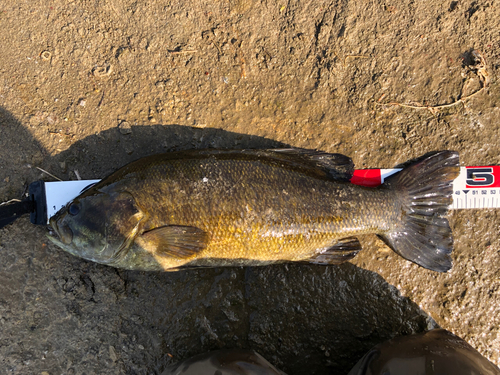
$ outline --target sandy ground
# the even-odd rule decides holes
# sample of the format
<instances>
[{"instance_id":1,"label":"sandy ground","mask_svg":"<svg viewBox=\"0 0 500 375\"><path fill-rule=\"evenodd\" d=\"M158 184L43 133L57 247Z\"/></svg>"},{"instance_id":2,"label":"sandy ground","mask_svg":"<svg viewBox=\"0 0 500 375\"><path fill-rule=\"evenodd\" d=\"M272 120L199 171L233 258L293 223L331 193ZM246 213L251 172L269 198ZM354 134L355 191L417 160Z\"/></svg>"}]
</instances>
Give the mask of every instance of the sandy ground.
<instances>
[{"instance_id":1,"label":"sandy ground","mask_svg":"<svg viewBox=\"0 0 500 375\"><path fill-rule=\"evenodd\" d=\"M53 179L36 168L42 168L63 179L100 178L128 162L153 153L205 147L275 147L286 145L342 153L352 157L357 167L391 167L432 150L451 149L460 151L462 165L500 165L499 117L500 11L497 1L367 1L363 0L259 1L25 0L2 2L0 14L0 201L21 197L31 181ZM76 259L48 243L45 228L32 226L26 217L0 231L0 374L156 374L172 362L213 349L237 347L253 348L288 374L344 374L370 347L395 335L417 332L439 325L462 337L494 363L500 365L500 247L498 210L468 210L450 214L455 239L454 268L446 274L432 273L400 259L372 236L363 239L364 251L350 264L334 267L296 265L191 271L173 274L126 272ZM473 57L473 50L483 55L486 67Z\"/></svg>"}]
</instances>

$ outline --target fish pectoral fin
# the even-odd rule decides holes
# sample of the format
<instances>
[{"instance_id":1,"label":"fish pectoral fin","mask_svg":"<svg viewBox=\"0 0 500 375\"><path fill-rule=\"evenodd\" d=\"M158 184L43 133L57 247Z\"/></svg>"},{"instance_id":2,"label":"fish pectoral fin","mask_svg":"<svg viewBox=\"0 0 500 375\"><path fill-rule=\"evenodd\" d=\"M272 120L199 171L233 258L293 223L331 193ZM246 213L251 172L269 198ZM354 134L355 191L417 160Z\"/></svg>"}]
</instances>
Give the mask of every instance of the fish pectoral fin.
<instances>
[{"instance_id":1,"label":"fish pectoral fin","mask_svg":"<svg viewBox=\"0 0 500 375\"><path fill-rule=\"evenodd\" d=\"M320 251L308 260L309 263L318 264L340 264L351 259L355 257L360 250L361 252L361 245L358 239L354 237L348 237L341 240L334 245L328 248L324 249Z\"/></svg>"},{"instance_id":2,"label":"fish pectoral fin","mask_svg":"<svg viewBox=\"0 0 500 375\"><path fill-rule=\"evenodd\" d=\"M207 246L209 239L208 233L196 227L186 226L163 226L144 233L137 239L139 244L148 251L161 257L189 258L200 252Z\"/></svg>"}]
</instances>

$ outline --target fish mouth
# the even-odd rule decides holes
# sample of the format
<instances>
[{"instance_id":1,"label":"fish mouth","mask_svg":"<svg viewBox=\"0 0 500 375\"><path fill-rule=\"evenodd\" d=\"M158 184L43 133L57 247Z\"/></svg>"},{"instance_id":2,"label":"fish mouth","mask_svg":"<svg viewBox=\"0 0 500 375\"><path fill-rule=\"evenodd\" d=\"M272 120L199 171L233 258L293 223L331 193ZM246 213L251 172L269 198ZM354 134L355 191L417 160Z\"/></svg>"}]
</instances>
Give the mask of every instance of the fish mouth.
<instances>
[{"instance_id":1,"label":"fish mouth","mask_svg":"<svg viewBox=\"0 0 500 375\"><path fill-rule=\"evenodd\" d=\"M67 247L64 243L60 241L57 235L54 231L50 231L49 229L49 233L46 234L46 237L53 243L57 246L64 249Z\"/></svg>"},{"instance_id":2,"label":"fish mouth","mask_svg":"<svg viewBox=\"0 0 500 375\"><path fill-rule=\"evenodd\" d=\"M57 220L53 217L49 219L49 224L53 231L49 231L48 237L55 243L61 246L61 244L68 245L72 243L73 237L73 233L69 226L63 223L58 224Z\"/></svg>"}]
</instances>

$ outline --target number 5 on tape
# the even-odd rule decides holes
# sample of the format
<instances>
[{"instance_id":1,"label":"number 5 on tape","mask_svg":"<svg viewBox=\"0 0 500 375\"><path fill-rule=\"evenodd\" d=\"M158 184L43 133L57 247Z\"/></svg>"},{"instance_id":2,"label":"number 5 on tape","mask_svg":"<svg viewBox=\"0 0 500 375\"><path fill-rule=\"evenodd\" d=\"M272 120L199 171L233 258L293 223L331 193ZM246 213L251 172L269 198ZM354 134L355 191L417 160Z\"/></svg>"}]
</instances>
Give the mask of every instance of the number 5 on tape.
<instances>
[{"instance_id":1,"label":"number 5 on tape","mask_svg":"<svg viewBox=\"0 0 500 375\"><path fill-rule=\"evenodd\" d=\"M461 209L472 208L500 208L500 166L471 166L469 167L461 167L461 171L459 177L454 180L453 187L453 208Z\"/></svg>"}]
</instances>

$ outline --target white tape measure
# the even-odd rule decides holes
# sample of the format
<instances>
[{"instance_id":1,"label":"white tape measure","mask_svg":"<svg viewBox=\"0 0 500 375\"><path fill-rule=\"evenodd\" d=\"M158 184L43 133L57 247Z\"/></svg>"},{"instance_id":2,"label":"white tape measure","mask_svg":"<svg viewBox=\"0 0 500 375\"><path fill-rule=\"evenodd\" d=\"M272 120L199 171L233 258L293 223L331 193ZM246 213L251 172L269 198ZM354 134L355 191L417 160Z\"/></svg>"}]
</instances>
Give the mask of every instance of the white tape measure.
<instances>
[{"instance_id":1,"label":"white tape measure","mask_svg":"<svg viewBox=\"0 0 500 375\"><path fill-rule=\"evenodd\" d=\"M452 207L456 209L463 209L500 208L500 166L487 166L481 167L461 167L460 175L453 181L453 203Z\"/></svg>"},{"instance_id":2,"label":"white tape measure","mask_svg":"<svg viewBox=\"0 0 500 375\"><path fill-rule=\"evenodd\" d=\"M460 175L453 181L453 204L449 208L456 209L467 209L500 208L500 166L473 167L460 167ZM100 180L80 180L82 181L44 182L45 194L45 198L47 218L53 216L59 209L63 207L71 200L80 194L81 191L90 185L97 183ZM377 186L384 182L385 178L402 170L394 167L394 169L371 169L355 170L353 177L350 182L359 185L373 187Z\"/></svg>"},{"instance_id":3,"label":"white tape measure","mask_svg":"<svg viewBox=\"0 0 500 375\"><path fill-rule=\"evenodd\" d=\"M57 211L63 207L70 201L76 197L87 187L101 181L99 180L79 180L77 181L45 182L45 192L47 215L47 219L53 216Z\"/></svg>"},{"instance_id":4,"label":"white tape measure","mask_svg":"<svg viewBox=\"0 0 500 375\"><path fill-rule=\"evenodd\" d=\"M495 208L500 208L500 166L468 166L466 167L460 167L460 173L453 183L453 202L450 209L472 209ZM389 176L400 171L402 169L368 169L355 171L351 182L358 185L374 187L380 185Z\"/></svg>"}]
</instances>

